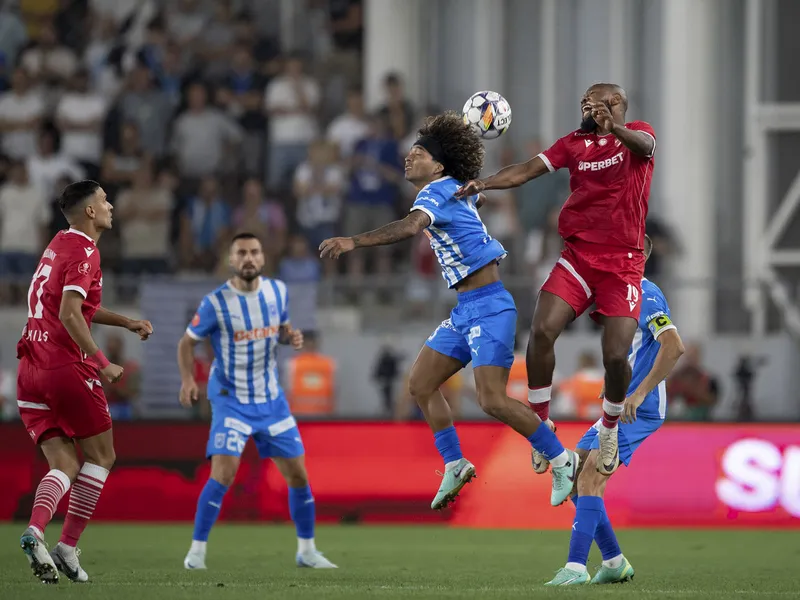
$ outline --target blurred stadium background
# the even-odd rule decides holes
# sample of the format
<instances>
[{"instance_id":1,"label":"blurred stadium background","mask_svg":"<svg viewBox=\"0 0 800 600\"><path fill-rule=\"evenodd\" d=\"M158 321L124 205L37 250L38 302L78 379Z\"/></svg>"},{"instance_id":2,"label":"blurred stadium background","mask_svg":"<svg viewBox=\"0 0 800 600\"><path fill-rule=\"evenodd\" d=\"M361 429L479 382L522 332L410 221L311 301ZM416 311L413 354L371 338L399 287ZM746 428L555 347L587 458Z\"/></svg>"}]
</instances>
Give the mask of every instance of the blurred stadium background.
<instances>
[{"instance_id":1,"label":"blurred stadium background","mask_svg":"<svg viewBox=\"0 0 800 600\"><path fill-rule=\"evenodd\" d=\"M649 443L609 489L610 512L620 525L800 525L800 309L800 80L796 75L800 2L779 0L3 0L0 18L0 385L3 493L0 520L27 515L36 483L45 469L18 421L15 398L15 346L26 317L25 295L40 252L55 231L66 225L53 201L66 183L86 176L100 180L115 206L115 228L102 238L105 306L152 320L157 334L146 344L98 327L106 355L127 368L124 380L107 391L116 423L118 463L96 514L100 519L189 520L208 470L202 458L209 414L203 401L193 413L179 408L176 344L201 297L225 279L227 239L241 229L261 235L268 255L267 273L289 283L294 325L316 334L311 352L282 356L283 374L309 450L309 470L323 519L448 521L464 526L565 528L572 518L568 509L540 514L530 508L546 503L545 483L529 475L525 442L485 419L474 403L469 370L449 381L445 393L464 421L464 445L487 478L446 515L427 514L438 458L404 391L405 377L420 345L454 304L454 294L446 290L426 240L350 255L341 264L320 262L313 250L322 238L375 227L406 212L414 197L399 168L421 118L443 109L459 109L474 90L495 89L510 101L515 116L507 137L487 143L486 174L507 163L528 158L577 125L579 96L594 81L616 81L628 90L631 118L650 121L660 137L647 229L656 246L646 274L664 289L689 350L670 379L670 424ZM560 172L494 198L482 215L490 231L511 251L502 273L519 306L520 348L524 350L535 294L561 249L553 221L568 192L568 178ZM556 413L565 442L573 443L599 412L599 333L582 318L558 342ZM236 494L226 503L222 518L286 520L285 487L275 469L248 456ZM378 491L370 482L377 465L396 459L408 464L402 476ZM199 348L197 378L208 374L208 348ZM516 380L509 392L524 395L524 381Z\"/></svg>"}]
</instances>

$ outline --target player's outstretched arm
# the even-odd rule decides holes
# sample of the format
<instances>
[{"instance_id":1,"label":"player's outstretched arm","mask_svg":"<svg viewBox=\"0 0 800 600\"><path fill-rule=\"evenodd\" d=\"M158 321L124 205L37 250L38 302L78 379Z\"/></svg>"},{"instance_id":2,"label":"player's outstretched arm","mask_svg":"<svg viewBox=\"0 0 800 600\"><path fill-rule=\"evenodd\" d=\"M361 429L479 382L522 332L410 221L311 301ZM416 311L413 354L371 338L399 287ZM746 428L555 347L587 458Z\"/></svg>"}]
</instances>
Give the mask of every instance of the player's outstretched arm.
<instances>
[{"instance_id":1,"label":"player's outstretched arm","mask_svg":"<svg viewBox=\"0 0 800 600\"><path fill-rule=\"evenodd\" d=\"M658 337L660 347L651 370L632 394L626 398L624 412L621 417L622 422L630 423L636 420L636 411L648 394L656 388L670 373L685 350L681 339L676 329L665 330Z\"/></svg>"},{"instance_id":2,"label":"player's outstretched arm","mask_svg":"<svg viewBox=\"0 0 800 600\"><path fill-rule=\"evenodd\" d=\"M357 248L392 244L413 237L431 224L431 219L426 213L420 210L414 210L402 220L395 221L369 232L350 237L343 237L331 238L323 241L319 248L321 258L329 257L335 259L343 254Z\"/></svg>"},{"instance_id":3,"label":"player's outstretched arm","mask_svg":"<svg viewBox=\"0 0 800 600\"><path fill-rule=\"evenodd\" d=\"M113 312L106 309L101 306L97 310L91 321L97 324L123 328L138 334L142 340L146 340L153 332L152 324L148 321L144 320L135 320Z\"/></svg>"},{"instance_id":4,"label":"player's outstretched arm","mask_svg":"<svg viewBox=\"0 0 800 600\"><path fill-rule=\"evenodd\" d=\"M533 179L550 172L547 166L541 157L537 156L524 163L515 164L504 168L495 174L485 179L468 181L455 194L457 198L461 198L475 195L483 191L516 188Z\"/></svg>"}]
</instances>

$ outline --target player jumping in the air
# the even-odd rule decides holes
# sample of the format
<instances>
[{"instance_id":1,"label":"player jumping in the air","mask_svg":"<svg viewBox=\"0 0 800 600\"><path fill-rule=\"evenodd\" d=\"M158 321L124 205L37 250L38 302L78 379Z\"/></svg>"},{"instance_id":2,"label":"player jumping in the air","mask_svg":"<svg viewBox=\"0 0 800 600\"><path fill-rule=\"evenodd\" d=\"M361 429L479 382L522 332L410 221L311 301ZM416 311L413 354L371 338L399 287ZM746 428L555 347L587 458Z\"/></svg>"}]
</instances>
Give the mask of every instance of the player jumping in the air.
<instances>
[{"instance_id":1,"label":"player jumping in the air","mask_svg":"<svg viewBox=\"0 0 800 600\"><path fill-rule=\"evenodd\" d=\"M454 112L427 119L405 161L405 176L419 192L408 216L371 232L325 240L320 246L321 256L337 259L344 253L360 247L390 244L409 238L424 230L439 261L447 285L458 292L458 304L447 319L429 337L412 368L409 383L410 390L434 433L435 444L445 463L445 471L441 485L432 503L432 509L444 508L475 475L475 467L463 457L449 406L439 389L452 375L473 361L478 402L486 413L511 427L526 438L553 466L552 505L559 505L568 498L578 464L574 452L565 450L552 431L532 410L505 395L513 355L517 312L513 299L500 281L498 263L507 254L501 244L489 235L478 214L481 198L476 194L460 199L455 197L456 190L466 181L477 177L483 165L484 149L476 133Z\"/></svg>"},{"instance_id":2,"label":"player jumping in the air","mask_svg":"<svg viewBox=\"0 0 800 600\"><path fill-rule=\"evenodd\" d=\"M18 407L23 422L34 442L38 444L51 469L37 486L30 523L19 541L34 573L44 583L58 583L58 569L72 581L85 582L89 577L79 564L76 545L94 510L115 459L111 420L100 377L110 382L118 381L124 372L121 366L109 363L93 339L89 325L95 323L126 328L146 340L153 332L149 321L131 320L101 307L102 279L99 251L96 244L102 233L112 226L112 207L99 183L87 180L71 184L64 189L58 203L70 226L68 230L59 232L44 251L28 291L28 319L18 346ZM44 541L44 532L62 498L71 487L69 505L59 542L49 554ZM81 465L75 446L80 445L84 460Z\"/></svg>"},{"instance_id":3,"label":"player jumping in the air","mask_svg":"<svg viewBox=\"0 0 800 600\"><path fill-rule=\"evenodd\" d=\"M604 475L613 474L619 463L617 423L632 374L626 357L636 331L641 305L640 285L644 268L643 248L649 191L653 172L656 143L654 130L648 123L639 121L626 124L627 96L618 85L602 83L591 86L581 99L582 127L560 139L548 149L525 163L510 166L483 180L468 181L456 195L465 197L489 190L517 187L537 177L562 168L569 168L571 193L559 215L559 232L565 244L562 254L540 292L533 319L526 357L530 404L541 418L551 426L549 407L555 362L554 343L565 327L593 304L603 319L602 350L606 381L602 423L598 426L600 446L595 468ZM533 463L536 473L544 473L548 467L547 457L534 452Z\"/></svg>"},{"instance_id":4,"label":"player jumping in the air","mask_svg":"<svg viewBox=\"0 0 800 600\"><path fill-rule=\"evenodd\" d=\"M665 379L684 352L682 341L671 319L669 308L662 292L655 284L645 279L642 283L642 311L629 355L632 377L619 428L619 451L621 460L627 467L638 446L659 428L665 419L667 400ZM573 499L577 509L571 532L568 562L547 585L573 585L589 583L586 565L592 541L596 541L602 555L602 566L590 583L597 584L624 582L634 577L634 569L622 554L606 512L603 497L609 478L593 469L584 469L579 474ZM599 420L582 438L576 447L584 465L597 454L599 445L598 432L602 424ZM650 239L645 237L645 258L649 257L652 247Z\"/></svg>"},{"instance_id":5,"label":"player jumping in the air","mask_svg":"<svg viewBox=\"0 0 800 600\"><path fill-rule=\"evenodd\" d=\"M279 383L275 352L277 344L291 345L296 349L303 348L302 332L292 329L289 318L287 287L283 282L260 276L265 262L261 244L254 234L242 233L233 237L229 260L235 276L204 298L178 346L178 361L182 380L180 403L189 408L198 397L198 386L193 375L194 345L209 337L215 356L208 384L208 396L212 411L212 423L206 454L211 460L211 474L199 497L191 546L183 565L188 569L205 569L207 540L220 512L224 496L234 481L246 443L252 436L261 458L271 458L286 480L289 490L289 510L297 530L298 544L295 563L300 567L337 568L316 549L314 540L315 506L304 462L304 448L297 425Z\"/></svg>"}]
</instances>

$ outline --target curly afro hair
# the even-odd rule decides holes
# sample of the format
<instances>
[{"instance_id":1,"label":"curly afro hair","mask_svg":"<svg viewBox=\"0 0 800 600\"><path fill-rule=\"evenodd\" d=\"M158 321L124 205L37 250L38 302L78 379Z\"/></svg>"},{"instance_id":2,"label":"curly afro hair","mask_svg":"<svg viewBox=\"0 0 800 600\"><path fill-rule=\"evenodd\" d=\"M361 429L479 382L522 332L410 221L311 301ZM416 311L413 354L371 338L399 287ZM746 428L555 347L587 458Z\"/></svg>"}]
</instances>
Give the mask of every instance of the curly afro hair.
<instances>
[{"instance_id":1,"label":"curly afro hair","mask_svg":"<svg viewBox=\"0 0 800 600\"><path fill-rule=\"evenodd\" d=\"M477 179L483 167L485 150L479 137L472 127L464 123L463 118L459 113L449 111L439 115L428 117L418 133L418 137L428 136L434 138L442 147L444 173L461 182Z\"/></svg>"}]
</instances>

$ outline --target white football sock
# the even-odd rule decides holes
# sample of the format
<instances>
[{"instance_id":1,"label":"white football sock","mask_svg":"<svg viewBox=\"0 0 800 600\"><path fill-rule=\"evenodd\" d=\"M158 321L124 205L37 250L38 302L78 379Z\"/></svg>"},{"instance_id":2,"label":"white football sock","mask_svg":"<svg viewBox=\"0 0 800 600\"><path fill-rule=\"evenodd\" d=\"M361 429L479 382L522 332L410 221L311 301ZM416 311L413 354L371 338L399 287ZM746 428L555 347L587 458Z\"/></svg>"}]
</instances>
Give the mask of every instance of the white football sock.
<instances>
[{"instance_id":1,"label":"white football sock","mask_svg":"<svg viewBox=\"0 0 800 600\"><path fill-rule=\"evenodd\" d=\"M301 538L298 538L298 553L303 554L316 551L315 542L314 538L305 539Z\"/></svg>"},{"instance_id":2,"label":"white football sock","mask_svg":"<svg viewBox=\"0 0 800 600\"><path fill-rule=\"evenodd\" d=\"M607 560L602 561L603 566L614 569L619 568L623 563L623 556L624 555L620 554Z\"/></svg>"},{"instance_id":3,"label":"white football sock","mask_svg":"<svg viewBox=\"0 0 800 600\"><path fill-rule=\"evenodd\" d=\"M565 567L567 569L581 573L585 573L587 570L586 565L580 564L581 563L568 562Z\"/></svg>"},{"instance_id":4,"label":"white football sock","mask_svg":"<svg viewBox=\"0 0 800 600\"><path fill-rule=\"evenodd\" d=\"M561 454L551 459L550 462L552 466L558 468L566 466L569 461L569 454L565 449Z\"/></svg>"},{"instance_id":5,"label":"white football sock","mask_svg":"<svg viewBox=\"0 0 800 600\"><path fill-rule=\"evenodd\" d=\"M460 461L460 459L458 460L452 461L445 463L445 471L447 472L453 470L457 466Z\"/></svg>"},{"instance_id":6,"label":"white football sock","mask_svg":"<svg viewBox=\"0 0 800 600\"><path fill-rule=\"evenodd\" d=\"M190 549L190 553L199 553L205 555L207 545L207 541L201 541L193 540Z\"/></svg>"}]
</instances>

